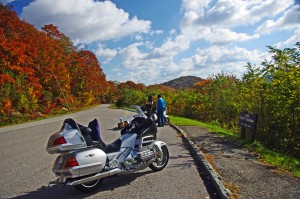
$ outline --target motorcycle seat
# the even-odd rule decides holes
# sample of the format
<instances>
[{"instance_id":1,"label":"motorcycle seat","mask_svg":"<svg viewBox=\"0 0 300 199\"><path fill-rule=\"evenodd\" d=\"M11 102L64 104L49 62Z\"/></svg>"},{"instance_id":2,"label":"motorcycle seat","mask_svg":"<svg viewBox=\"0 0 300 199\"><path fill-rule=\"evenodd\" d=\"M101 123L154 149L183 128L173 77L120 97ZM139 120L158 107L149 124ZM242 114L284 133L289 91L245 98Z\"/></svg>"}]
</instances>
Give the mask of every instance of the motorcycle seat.
<instances>
[{"instance_id":1,"label":"motorcycle seat","mask_svg":"<svg viewBox=\"0 0 300 199\"><path fill-rule=\"evenodd\" d=\"M104 150L105 153L109 153L118 152L120 150L122 142L121 139L117 139L117 140L110 144L106 145L105 149Z\"/></svg>"},{"instance_id":2,"label":"motorcycle seat","mask_svg":"<svg viewBox=\"0 0 300 199\"><path fill-rule=\"evenodd\" d=\"M99 140L100 141L92 141L93 145L94 146L102 150L103 151L105 151L106 145L104 142Z\"/></svg>"}]
</instances>

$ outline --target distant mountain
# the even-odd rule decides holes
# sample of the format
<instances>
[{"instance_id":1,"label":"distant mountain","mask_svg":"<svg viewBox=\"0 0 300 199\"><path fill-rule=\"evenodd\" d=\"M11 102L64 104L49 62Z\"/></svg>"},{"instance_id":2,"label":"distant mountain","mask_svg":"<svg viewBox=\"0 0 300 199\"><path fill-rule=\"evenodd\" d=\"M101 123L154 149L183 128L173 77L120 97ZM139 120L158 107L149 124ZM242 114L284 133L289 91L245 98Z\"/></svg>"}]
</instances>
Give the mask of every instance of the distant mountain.
<instances>
[{"instance_id":1,"label":"distant mountain","mask_svg":"<svg viewBox=\"0 0 300 199\"><path fill-rule=\"evenodd\" d=\"M161 84L159 85L167 86L173 88L177 90L182 89L192 88L194 84L198 82L203 80L202 78L194 76L182 76L184 77L180 77Z\"/></svg>"}]
</instances>

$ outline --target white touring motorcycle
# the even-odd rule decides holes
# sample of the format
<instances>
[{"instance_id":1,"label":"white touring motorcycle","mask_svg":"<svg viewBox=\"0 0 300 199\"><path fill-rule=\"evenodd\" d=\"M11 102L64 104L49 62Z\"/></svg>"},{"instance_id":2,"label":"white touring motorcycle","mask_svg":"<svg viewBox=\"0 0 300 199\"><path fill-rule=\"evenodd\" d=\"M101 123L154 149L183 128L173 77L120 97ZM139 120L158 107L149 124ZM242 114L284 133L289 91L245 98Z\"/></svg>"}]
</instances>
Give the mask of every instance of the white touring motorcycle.
<instances>
[{"instance_id":1,"label":"white touring motorcycle","mask_svg":"<svg viewBox=\"0 0 300 199\"><path fill-rule=\"evenodd\" d=\"M88 128L77 123L72 119L66 119L60 131L52 135L49 139L47 146L47 152L51 154L60 154L57 158L53 166L52 170L58 178L55 184L61 184L69 186L73 186L78 190L84 192L90 192L96 190L102 182L104 178L115 175L133 172L144 169L148 167L155 171L159 171L165 168L169 160L169 154L167 146L164 142L156 140L157 130L156 124L144 114L142 110L137 106L133 106L137 114L127 127L122 130L121 137L112 143L107 145L101 140L99 124L96 118L88 124Z\"/></svg>"}]
</instances>

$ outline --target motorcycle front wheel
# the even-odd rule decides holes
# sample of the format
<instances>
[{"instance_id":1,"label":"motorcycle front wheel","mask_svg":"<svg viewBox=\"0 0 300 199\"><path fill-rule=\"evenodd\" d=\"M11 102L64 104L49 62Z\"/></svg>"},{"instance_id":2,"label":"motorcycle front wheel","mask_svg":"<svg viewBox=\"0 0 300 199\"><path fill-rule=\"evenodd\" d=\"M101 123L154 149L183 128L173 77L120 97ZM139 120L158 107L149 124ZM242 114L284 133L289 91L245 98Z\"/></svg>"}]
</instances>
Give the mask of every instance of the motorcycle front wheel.
<instances>
[{"instance_id":1,"label":"motorcycle front wheel","mask_svg":"<svg viewBox=\"0 0 300 199\"><path fill-rule=\"evenodd\" d=\"M165 117L164 120L165 125L169 125L170 123L170 118L169 117Z\"/></svg>"},{"instance_id":2,"label":"motorcycle front wheel","mask_svg":"<svg viewBox=\"0 0 300 199\"><path fill-rule=\"evenodd\" d=\"M87 193L95 191L101 184L103 180L104 179L98 179L93 181L92 181L77 185L74 186L74 188L81 192Z\"/></svg>"},{"instance_id":3,"label":"motorcycle front wheel","mask_svg":"<svg viewBox=\"0 0 300 199\"><path fill-rule=\"evenodd\" d=\"M169 153L168 149L166 145L165 145L161 147L162 151L162 156L158 158L157 158L156 162L152 162L149 166L149 168L153 170L154 171L160 171L164 169L167 165L169 160Z\"/></svg>"}]
</instances>

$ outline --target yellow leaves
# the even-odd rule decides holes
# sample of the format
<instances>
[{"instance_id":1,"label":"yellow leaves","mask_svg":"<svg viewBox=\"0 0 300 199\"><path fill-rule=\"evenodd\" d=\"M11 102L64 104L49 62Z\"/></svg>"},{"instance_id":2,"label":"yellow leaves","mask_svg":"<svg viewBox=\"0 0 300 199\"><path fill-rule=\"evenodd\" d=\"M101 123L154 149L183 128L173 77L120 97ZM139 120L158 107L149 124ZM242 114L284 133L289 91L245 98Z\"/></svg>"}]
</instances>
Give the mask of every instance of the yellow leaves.
<instances>
[{"instance_id":1,"label":"yellow leaves","mask_svg":"<svg viewBox=\"0 0 300 199\"><path fill-rule=\"evenodd\" d=\"M83 102L87 105L88 105L92 104L95 100L95 98L93 94L92 90L84 92L83 93L82 98L83 96Z\"/></svg>"}]
</instances>

